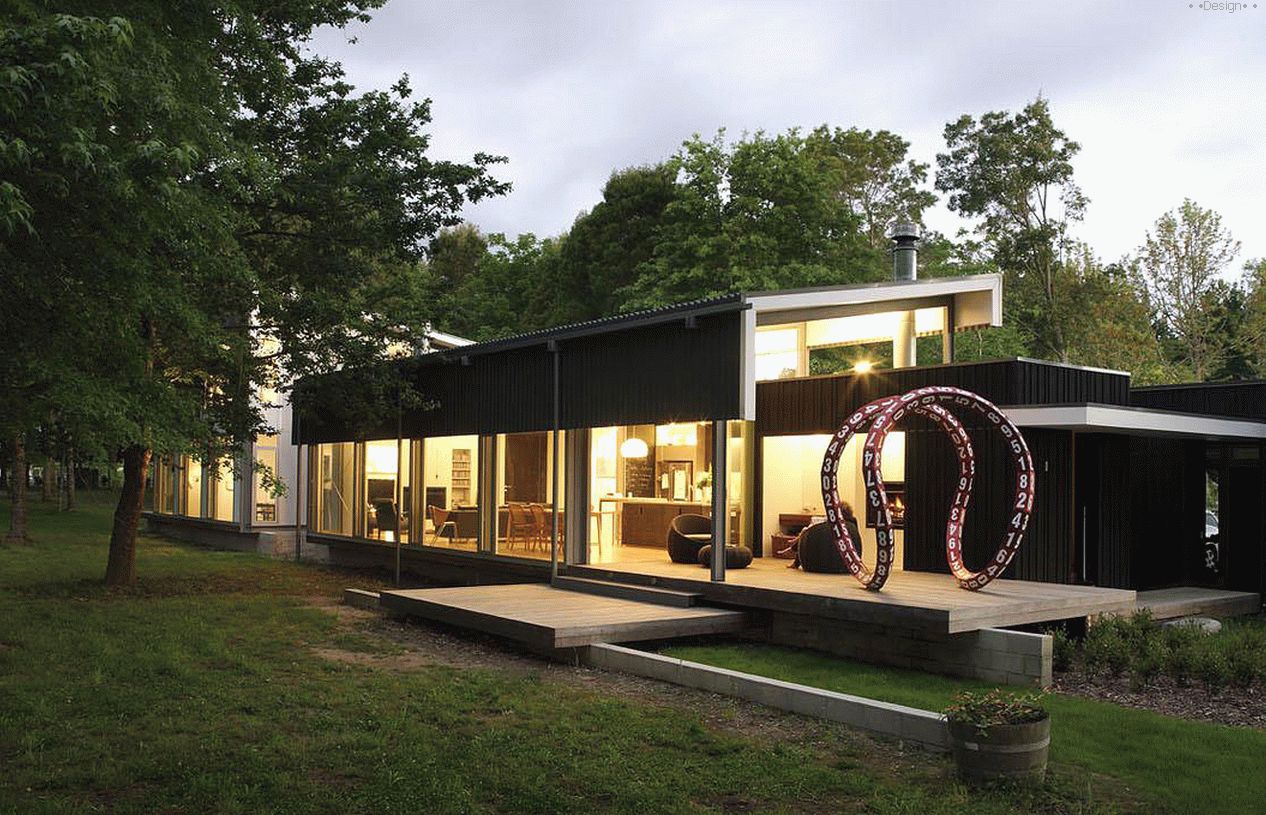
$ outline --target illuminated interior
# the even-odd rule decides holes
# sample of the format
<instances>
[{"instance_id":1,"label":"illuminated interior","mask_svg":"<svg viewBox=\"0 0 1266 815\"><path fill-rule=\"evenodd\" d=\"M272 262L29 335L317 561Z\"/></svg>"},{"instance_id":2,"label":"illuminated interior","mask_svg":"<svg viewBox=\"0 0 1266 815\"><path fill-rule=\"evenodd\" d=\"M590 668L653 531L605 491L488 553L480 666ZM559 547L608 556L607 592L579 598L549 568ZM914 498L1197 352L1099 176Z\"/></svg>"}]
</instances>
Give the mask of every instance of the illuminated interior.
<instances>
[{"instance_id":1,"label":"illuminated interior","mask_svg":"<svg viewBox=\"0 0 1266 815\"><path fill-rule=\"evenodd\" d=\"M396 439L367 442L364 446L365 475L364 485L365 535L372 539L390 542L400 541L406 543L409 539L409 517L405 510L410 504L410 481L407 463L410 459L410 441L404 439L398 447Z\"/></svg>"},{"instance_id":2,"label":"illuminated interior","mask_svg":"<svg viewBox=\"0 0 1266 815\"><path fill-rule=\"evenodd\" d=\"M712 428L710 422L594 428L590 433L589 563L611 563L663 557L669 525L677 515L690 514L712 517ZM727 449L728 495L730 510L731 542L749 546L750 495L743 478L750 456L750 423L731 422Z\"/></svg>"},{"instance_id":3,"label":"illuminated interior","mask_svg":"<svg viewBox=\"0 0 1266 815\"><path fill-rule=\"evenodd\" d=\"M755 342L755 376L758 381L801 377L852 369L860 363L865 369L894 367L899 358L903 331L912 329L917 364L947 363L945 335L949 310L942 305L906 311L891 311L767 325L757 328ZM912 317L912 326L904 325Z\"/></svg>"},{"instance_id":4,"label":"illuminated interior","mask_svg":"<svg viewBox=\"0 0 1266 815\"><path fill-rule=\"evenodd\" d=\"M181 505L184 515L192 517L202 517L202 494L203 466L201 461L186 455L183 459L183 487L184 493Z\"/></svg>"},{"instance_id":5,"label":"illuminated interior","mask_svg":"<svg viewBox=\"0 0 1266 815\"><path fill-rule=\"evenodd\" d=\"M422 516L418 541L427 545L474 551L479 544L479 436L432 437L414 444L422 453L421 469L423 473Z\"/></svg>"},{"instance_id":6,"label":"illuminated interior","mask_svg":"<svg viewBox=\"0 0 1266 815\"><path fill-rule=\"evenodd\" d=\"M496 462L497 514L496 553L502 555L548 559L551 555L554 522L553 481L553 433L545 431L503 434L496 437L497 451ZM560 543L564 541L565 507L563 503L563 455L560 449L559 462L559 520ZM565 435L560 433L560 443L565 445Z\"/></svg>"},{"instance_id":7,"label":"illuminated interior","mask_svg":"<svg viewBox=\"0 0 1266 815\"><path fill-rule=\"evenodd\" d=\"M210 494L212 517L216 520L228 522L236 522L235 487L234 476L231 459L226 457L219 462Z\"/></svg>"},{"instance_id":8,"label":"illuminated interior","mask_svg":"<svg viewBox=\"0 0 1266 815\"><path fill-rule=\"evenodd\" d=\"M765 436L762 451L762 507L761 530L767 554L774 554L788 545L791 537L807 524L824 520L820 473L829 435ZM875 529L866 512L866 493L863 480L861 454L865 436L854 436L846 446L839 463L838 480L840 498L854 510L862 540L863 560L873 569L875 553ZM903 431L892 431L886 439L882 452L881 473L889 492L889 501L894 507L894 520L903 521L905 471L906 435ZM903 559L903 532L899 527L894 534L896 549L895 567L900 570Z\"/></svg>"},{"instance_id":9,"label":"illuminated interior","mask_svg":"<svg viewBox=\"0 0 1266 815\"><path fill-rule=\"evenodd\" d=\"M275 435L259 436L255 443L254 454L256 463L254 485L254 511L253 515L255 524L274 524L278 522L277 499L265 480L269 478L275 480L279 477L278 470L278 437Z\"/></svg>"}]
</instances>

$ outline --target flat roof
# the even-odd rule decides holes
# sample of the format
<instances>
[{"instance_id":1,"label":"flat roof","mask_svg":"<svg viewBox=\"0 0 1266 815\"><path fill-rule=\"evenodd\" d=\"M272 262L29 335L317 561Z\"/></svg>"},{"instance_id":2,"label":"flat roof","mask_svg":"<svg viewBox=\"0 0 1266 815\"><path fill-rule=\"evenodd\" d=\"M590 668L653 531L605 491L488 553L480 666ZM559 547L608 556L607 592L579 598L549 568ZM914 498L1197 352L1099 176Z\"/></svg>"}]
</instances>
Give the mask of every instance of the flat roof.
<instances>
[{"instance_id":1,"label":"flat roof","mask_svg":"<svg viewBox=\"0 0 1266 815\"><path fill-rule=\"evenodd\" d=\"M1030 406L999 406L1017 426L1056 429L1113 432L1142 435L1169 435L1193 438L1216 439L1266 440L1266 422L1205 414L1200 414L1130 406L1088 403L1082 404Z\"/></svg>"},{"instance_id":2,"label":"flat roof","mask_svg":"<svg viewBox=\"0 0 1266 815\"><path fill-rule=\"evenodd\" d=\"M479 355L611 332L689 317L752 309L762 319L776 322L778 313L800 311L803 319L819 319L808 314L815 309L822 317L874 312L877 306L893 309L914 307L914 301L934 301L924 305L955 304L955 329L1001 324L1002 277L998 273L907 281L886 281L749 293L737 292L523 333L438 351L432 355L442 358Z\"/></svg>"},{"instance_id":3,"label":"flat roof","mask_svg":"<svg viewBox=\"0 0 1266 815\"><path fill-rule=\"evenodd\" d=\"M1002 324L1002 277L998 274L977 275L895 281L752 293L743 296L757 314L757 325L771 325L795 321L817 320L894 310L906 310L939 305L951 306L954 330Z\"/></svg>"}]
</instances>

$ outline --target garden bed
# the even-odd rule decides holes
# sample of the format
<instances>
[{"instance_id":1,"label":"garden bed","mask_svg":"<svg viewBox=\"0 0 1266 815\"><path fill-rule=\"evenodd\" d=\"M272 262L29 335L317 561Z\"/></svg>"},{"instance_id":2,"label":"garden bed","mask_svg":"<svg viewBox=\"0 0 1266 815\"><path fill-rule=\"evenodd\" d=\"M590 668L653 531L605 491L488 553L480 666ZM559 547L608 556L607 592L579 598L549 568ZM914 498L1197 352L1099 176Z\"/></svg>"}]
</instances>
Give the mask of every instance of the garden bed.
<instances>
[{"instance_id":1,"label":"garden bed","mask_svg":"<svg viewBox=\"0 0 1266 815\"><path fill-rule=\"evenodd\" d=\"M1054 691L1198 721L1266 729L1266 694L1261 687L1227 687L1217 691L1190 684L1180 685L1169 677L1160 677L1141 688L1135 686L1129 678L1090 674L1083 671L1056 672Z\"/></svg>"},{"instance_id":2,"label":"garden bed","mask_svg":"<svg viewBox=\"0 0 1266 815\"><path fill-rule=\"evenodd\" d=\"M1092 625L1083 640L1071 638L1062 631L1054 631L1055 685L1059 691L1185 718L1230 725L1266 728L1266 622L1256 619L1227 621L1219 633L1208 634L1191 624L1159 624L1144 610L1129 617L1106 618Z\"/></svg>"}]
</instances>

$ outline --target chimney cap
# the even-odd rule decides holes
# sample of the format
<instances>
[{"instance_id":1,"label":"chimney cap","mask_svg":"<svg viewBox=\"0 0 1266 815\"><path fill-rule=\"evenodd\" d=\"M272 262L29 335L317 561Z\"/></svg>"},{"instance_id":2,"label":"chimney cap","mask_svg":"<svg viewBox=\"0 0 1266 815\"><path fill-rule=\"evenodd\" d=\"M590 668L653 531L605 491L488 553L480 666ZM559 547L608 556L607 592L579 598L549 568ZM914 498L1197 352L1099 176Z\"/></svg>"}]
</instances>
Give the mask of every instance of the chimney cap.
<instances>
[{"instance_id":1,"label":"chimney cap","mask_svg":"<svg viewBox=\"0 0 1266 815\"><path fill-rule=\"evenodd\" d=\"M918 224L911 222L895 222L890 229L889 234L891 239L900 241L902 239L917 239L921 237L921 231Z\"/></svg>"}]
</instances>

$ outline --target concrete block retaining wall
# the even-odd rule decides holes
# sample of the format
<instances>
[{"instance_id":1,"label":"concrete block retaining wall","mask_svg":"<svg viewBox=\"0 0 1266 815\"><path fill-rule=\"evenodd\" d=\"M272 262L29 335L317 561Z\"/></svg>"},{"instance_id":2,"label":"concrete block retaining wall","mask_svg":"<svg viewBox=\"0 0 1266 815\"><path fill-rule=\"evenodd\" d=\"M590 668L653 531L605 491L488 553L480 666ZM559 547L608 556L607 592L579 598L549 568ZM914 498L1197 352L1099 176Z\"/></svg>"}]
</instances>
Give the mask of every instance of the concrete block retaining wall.
<instances>
[{"instance_id":1,"label":"concrete block retaining wall","mask_svg":"<svg viewBox=\"0 0 1266 815\"><path fill-rule=\"evenodd\" d=\"M596 644L580 649L580 657L584 663L594 667L627 673L744 699L778 709L839 722L877 734L896 738L938 751L948 750L948 736L944 719L937 713L830 691L687 661L614 645Z\"/></svg>"},{"instance_id":2,"label":"concrete block retaining wall","mask_svg":"<svg viewBox=\"0 0 1266 815\"><path fill-rule=\"evenodd\" d=\"M988 629L952 635L939 635L906 629L872 625L780 612L774 612L766 633L757 636L773 643L809 648L877 664L884 664L1005 684L1047 687L1052 683L1052 639L1050 635L999 629Z\"/></svg>"}]
</instances>

